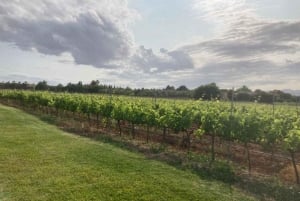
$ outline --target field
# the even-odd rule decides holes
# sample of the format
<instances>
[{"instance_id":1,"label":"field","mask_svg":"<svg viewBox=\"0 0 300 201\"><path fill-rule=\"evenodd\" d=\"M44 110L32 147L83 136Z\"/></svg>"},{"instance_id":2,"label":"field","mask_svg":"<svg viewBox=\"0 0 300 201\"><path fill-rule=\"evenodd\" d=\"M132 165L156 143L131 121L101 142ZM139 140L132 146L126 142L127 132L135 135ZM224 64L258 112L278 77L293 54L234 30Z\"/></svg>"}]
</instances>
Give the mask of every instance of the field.
<instances>
[{"instance_id":1,"label":"field","mask_svg":"<svg viewBox=\"0 0 300 201\"><path fill-rule=\"evenodd\" d=\"M121 96L89 95L76 94L2 90L0 94L0 101L4 104L20 108L66 131L89 137L92 141L78 137L73 137L64 134L59 137L53 136L51 146L46 146L50 153L57 149L57 145L63 146L61 136L87 142L92 146L99 143L103 147L113 147L118 151L110 153L104 150L98 151L91 148L74 147L64 146L61 154L53 154L57 156L64 156L67 160L72 154L73 160L80 158L82 163L91 163L96 169L84 166L85 172L91 171L91 176L84 175L93 183L88 185L95 187L95 192L102 194L106 192L99 191L95 185L111 185L119 191L112 193L102 200L109 200L109 196L117 200L133 200L136 196L136 191L141 192L139 200L163 200L163 198L153 197L160 193L170 195L165 200L190 200L196 200L206 196L200 195L203 190L198 184L194 186L197 182L205 183L204 190L209 182L216 183L223 193L230 189L238 187L243 192L250 192L262 200L298 200L299 188L293 183L299 183L298 164L300 160L300 129L299 110L297 105L287 105L283 104L269 105L254 103L236 103L213 101L174 100L162 99L137 98ZM168 168L190 175L181 179L167 173L155 172L152 163L162 164L154 160L173 165ZM139 156L142 161L131 161L132 157L128 157L133 164L128 165L128 161L118 169L115 163L121 161L122 153L132 154L128 150L142 152ZM105 165L119 175L106 172L114 178L106 178L104 183L98 181L97 177L104 177L97 174L102 168L103 162L108 162L110 166ZM81 176L69 177L59 180L72 188L73 183L77 187L81 180L76 180ZM151 179L138 176L132 177L134 170L157 181L163 186L158 187ZM39 135L43 130L29 140L34 142L40 139ZM62 133L53 126L46 133L58 132ZM170 180L171 187L167 187L165 182L156 179ZM187 182L186 177L192 178L192 187ZM65 167L69 164L61 161L60 166ZM160 177L155 177L147 171L152 171ZM125 190L129 197L117 197L123 195ZM203 199L214 200L210 192L208 198ZM126 184L129 175L133 180ZM113 180L117 180L119 184L109 183ZM16 127L20 120L13 120ZM147 191L151 192L151 196L145 195ZM40 159L49 157L44 154ZM25 126L31 126L35 124L29 123ZM33 149L40 151L41 147ZM121 185L120 189L114 185ZM164 192L167 188L171 192ZM174 192L179 191L180 196ZM66 174L63 169L61 174ZM228 200L234 200L233 196ZM44 189L53 189L49 187ZM85 193L90 196L89 192Z\"/></svg>"},{"instance_id":2,"label":"field","mask_svg":"<svg viewBox=\"0 0 300 201\"><path fill-rule=\"evenodd\" d=\"M100 142L62 132L55 127L42 122L38 119L19 110L0 105L0 187L0 200L7 200L180 200L254 200L226 184L214 181L206 181L187 171L182 171L157 161L147 159L142 155L134 153Z\"/></svg>"},{"instance_id":3,"label":"field","mask_svg":"<svg viewBox=\"0 0 300 201\"><path fill-rule=\"evenodd\" d=\"M238 143L245 148L249 174L252 170L251 149L256 144L263 152L271 154L272 158L276 152L285 157L290 157L294 167L296 182L300 184L298 171L296 167L299 159L298 154L300 151L300 115L298 106L280 105L267 105L255 103L238 104L226 102L212 101L206 101L151 99L116 96L90 95L61 93L18 91L4 90L0 92L0 100L4 103L39 111L46 114L52 114L60 117L68 115L73 119L77 119L80 121L89 121L87 126L82 125L83 131L86 127L88 131L96 123L96 131L100 128L111 128L109 130L122 136L128 128L133 139L137 138L137 133L142 133L145 137L145 141L149 141L151 135L155 135L162 144L170 143L167 139L171 135L179 136L181 146L189 151L195 146L198 146L197 139L211 138L210 142L211 150L211 160L214 161L216 157L216 140L222 141L228 143L228 157L232 155L230 143ZM173 141L172 143L178 144L178 142Z\"/></svg>"}]
</instances>

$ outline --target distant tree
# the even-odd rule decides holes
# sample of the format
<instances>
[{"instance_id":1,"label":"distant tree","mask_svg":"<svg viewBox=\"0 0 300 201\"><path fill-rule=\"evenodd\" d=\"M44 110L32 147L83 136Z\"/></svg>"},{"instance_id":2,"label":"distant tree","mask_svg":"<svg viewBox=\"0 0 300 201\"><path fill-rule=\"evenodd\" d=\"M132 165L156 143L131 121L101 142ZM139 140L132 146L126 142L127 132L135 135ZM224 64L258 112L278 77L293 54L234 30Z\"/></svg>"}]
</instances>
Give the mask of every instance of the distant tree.
<instances>
[{"instance_id":1,"label":"distant tree","mask_svg":"<svg viewBox=\"0 0 300 201\"><path fill-rule=\"evenodd\" d=\"M176 90L179 91L188 91L188 88L184 85L179 86Z\"/></svg>"},{"instance_id":2,"label":"distant tree","mask_svg":"<svg viewBox=\"0 0 300 201\"><path fill-rule=\"evenodd\" d=\"M66 87L66 89L67 91L72 93L77 92L77 90L76 92L77 88L75 84L69 83L68 83Z\"/></svg>"},{"instance_id":3,"label":"distant tree","mask_svg":"<svg viewBox=\"0 0 300 201\"><path fill-rule=\"evenodd\" d=\"M62 84L58 84L56 87L55 91L61 92L64 91L64 86Z\"/></svg>"},{"instance_id":4,"label":"distant tree","mask_svg":"<svg viewBox=\"0 0 300 201\"><path fill-rule=\"evenodd\" d=\"M201 98L205 100L208 100L218 98L220 97L220 92L221 94L219 87L214 83L210 83L210 84L199 86L199 87L195 89L194 94L194 98L197 99Z\"/></svg>"},{"instance_id":5,"label":"distant tree","mask_svg":"<svg viewBox=\"0 0 300 201\"><path fill-rule=\"evenodd\" d=\"M280 90L275 90L268 92L273 95L275 100L275 101L282 102L288 102L295 101L295 100L292 95L284 92Z\"/></svg>"},{"instance_id":6,"label":"distant tree","mask_svg":"<svg viewBox=\"0 0 300 201\"><path fill-rule=\"evenodd\" d=\"M80 93L84 92L84 87L82 81L79 81L76 86L76 92L80 92Z\"/></svg>"},{"instance_id":7,"label":"distant tree","mask_svg":"<svg viewBox=\"0 0 300 201\"><path fill-rule=\"evenodd\" d=\"M99 80L92 80L88 88L89 88L88 91L90 93L98 93L100 88L99 85L100 81L99 83Z\"/></svg>"},{"instance_id":8,"label":"distant tree","mask_svg":"<svg viewBox=\"0 0 300 201\"><path fill-rule=\"evenodd\" d=\"M236 93L236 100L239 101L253 101L254 97L253 93L248 87L244 85L245 86L241 86L243 87L237 89L235 93Z\"/></svg>"},{"instance_id":9,"label":"distant tree","mask_svg":"<svg viewBox=\"0 0 300 201\"><path fill-rule=\"evenodd\" d=\"M33 85L31 85L27 82L26 81L21 84L21 89L33 89Z\"/></svg>"},{"instance_id":10,"label":"distant tree","mask_svg":"<svg viewBox=\"0 0 300 201\"><path fill-rule=\"evenodd\" d=\"M254 91L254 99L258 101L259 102L268 103L272 103L273 101L273 95L267 92L263 91L259 89L258 89Z\"/></svg>"},{"instance_id":11,"label":"distant tree","mask_svg":"<svg viewBox=\"0 0 300 201\"><path fill-rule=\"evenodd\" d=\"M237 89L236 92L238 93L242 93L240 92L245 93L252 93L251 88L250 90L247 86L243 85L242 87Z\"/></svg>"},{"instance_id":12,"label":"distant tree","mask_svg":"<svg viewBox=\"0 0 300 201\"><path fill-rule=\"evenodd\" d=\"M98 86L100 82L98 81L100 80L92 80L90 84L92 86ZM80 83L80 82L79 81L79 83ZM82 82L81 83L82 85Z\"/></svg>"},{"instance_id":13,"label":"distant tree","mask_svg":"<svg viewBox=\"0 0 300 201\"><path fill-rule=\"evenodd\" d=\"M220 98L223 100L227 100L225 101L231 100L232 96L232 90L224 89L220 89Z\"/></svg>"},{"instance_id":14,"label":"distant tree","mask_svg":"<svg viewBox=\"0 0 300 201\"><path fill-rule=\"evenodd\" d=\"M169 90L175 90L175 87L174 86L166 85L168 86L164 89Z\"/></svg>"},{"instance_id":15,"label":"distant tree","mask_svg":"<svg viewBox=\"0 0 300 201\"><path fill-rule=\"evenodd\" d=\"M48 90L49 88L47 83L44 79L44 81L38 82L37 86L36 84L35 90Z\"/></svg>"}]
</instances>

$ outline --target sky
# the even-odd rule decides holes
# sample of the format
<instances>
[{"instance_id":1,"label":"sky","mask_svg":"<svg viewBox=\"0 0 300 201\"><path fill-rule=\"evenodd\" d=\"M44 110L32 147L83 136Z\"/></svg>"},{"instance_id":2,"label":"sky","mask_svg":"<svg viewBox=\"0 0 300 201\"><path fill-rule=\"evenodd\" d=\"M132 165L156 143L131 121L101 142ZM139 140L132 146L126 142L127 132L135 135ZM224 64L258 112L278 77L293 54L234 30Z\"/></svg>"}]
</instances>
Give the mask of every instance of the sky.
<instances>
[{"instance_id":1,"label":"sky","mask_svg":"<svg viewBox=\"0 0 300 201\"><path fill-rule=\"evenodd\" d=\"M253 89L261 89L265 90L280 89L300 90L300 0L87 0L83 1L77 0L0 0L0 81L26 81L31 83L45 80L50 84L55 84L82 81L87 84L92 80L98 80L102 83L125 87L140 88L163 88L169 85L177 86L184 85L191 88L214 82L221 88L237 88L245 85Z\"/></svg>"}]
</instances>

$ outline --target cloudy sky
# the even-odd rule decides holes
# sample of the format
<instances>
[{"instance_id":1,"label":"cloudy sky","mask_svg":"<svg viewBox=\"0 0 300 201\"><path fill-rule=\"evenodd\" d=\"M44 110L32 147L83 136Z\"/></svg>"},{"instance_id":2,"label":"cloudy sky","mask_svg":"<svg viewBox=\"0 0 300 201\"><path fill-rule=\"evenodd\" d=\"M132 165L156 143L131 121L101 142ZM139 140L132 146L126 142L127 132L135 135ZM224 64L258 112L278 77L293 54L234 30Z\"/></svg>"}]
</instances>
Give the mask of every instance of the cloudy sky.
<instances>
[{"instance_id":1,"label":"cloudy sky","mask_svg":"<svg viewBox=\"0 0 300 201\"><path fill-rule=\"evenodd\" d=\"M25 81L34 82L45 80L52 84L82 81L86 83L96 79L102 83L122 86L156 88L162 88L168 85L178 86L183 85L192 88L208 83L215 82L222 88L228 88L246 85L253 89L260 88L265 90L278 89L300 89L300 0L294 0L112 0L30 0L0 0L0 81Z\"/></svg>"}]
</instances>

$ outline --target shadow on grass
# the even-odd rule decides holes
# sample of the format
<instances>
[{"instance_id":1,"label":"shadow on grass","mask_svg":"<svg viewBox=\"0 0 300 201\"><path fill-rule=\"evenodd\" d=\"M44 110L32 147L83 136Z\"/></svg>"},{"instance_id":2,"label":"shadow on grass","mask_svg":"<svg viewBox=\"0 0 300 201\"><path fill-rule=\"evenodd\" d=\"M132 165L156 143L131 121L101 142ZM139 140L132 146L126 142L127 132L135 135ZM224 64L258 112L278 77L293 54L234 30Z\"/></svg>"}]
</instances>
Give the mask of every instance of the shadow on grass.
<instances>
[{"instance_id":1,"label":"shadow on grass","mask_svg":"<svg viewBox=\"0 0 300 201\"><path fill-rule=\"evenodd\" d=\"M42 121L49 124L57 126L57 122L56 117L48 115L46 116L47 115L37 116L35 113L34 115L36 116Z\"/></svg>"},{"instance_id":2,"label":"shadow on grass","mask_svg":"<svg viewBox=\"0 0 300 201\"><path fill-rule=\"evenodd\" d=\"M191 153L180 153L182 154L167 151L166 145L160 144L148 144L148 146L144 147L127 142L116 140L109 136L101 135L103 136L97 136L95 139L102 142L108 143L117 147L125 149L134 152L142 153L150 160L157 160L168 164L178 169L191 171L199 176L203 179L210 180L217 180L221 181L225 183L233 184L236 180L235 175L233 169L230 165L225 162L221 161L216 161L211 165L208 157L204 155L198 155Z\"/></svg>"},{"instance_id":3,"label":"shadow on grass","mask_svg":"<svg viewBox=\"0 0 300 201\"><path fill-rule=\"evenodd\" d=\"M260 181L256 179L246 178L240 178L236 185L240 188L250 193L254 194L258 196L260 200L264 200L266 201L271 199L269 198L273 198L270 200L283 201L300 201L300 190L299 186L295 186L295 185L289 187L285 185L284 185L277 180L272 179L266 180L262 180Z\"/></svg>"}]
</instances>

